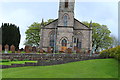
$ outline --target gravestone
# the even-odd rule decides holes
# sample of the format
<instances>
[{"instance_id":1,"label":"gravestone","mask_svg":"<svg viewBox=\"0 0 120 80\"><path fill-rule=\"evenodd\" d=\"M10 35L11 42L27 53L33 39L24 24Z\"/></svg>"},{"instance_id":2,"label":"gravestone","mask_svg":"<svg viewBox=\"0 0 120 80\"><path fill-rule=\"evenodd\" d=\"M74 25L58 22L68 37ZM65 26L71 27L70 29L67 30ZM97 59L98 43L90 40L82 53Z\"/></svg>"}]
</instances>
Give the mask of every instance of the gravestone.
<instances>
[{"instance_id":1,"label":"gravestone","mask_svg":"<svg viewBox=\"0 0 120 80\"><path fill-rule=\"evenodd\" d=\"M32 47L32 52L36 53L35 52L37 51L36 48L37 47Z\"/></svg>"},{"instance_id":2,"label":"gravestone","mask_svg":"<svg viewBox=\"0 0 120 80\"><path fill-rule=\"evenodd\" d=\"M21 50L18 50L17 53L21 53Z\"/></svg>"},{"instance_id":3,"label":"gravestone","mask_svg":"<svg viewBox=\"0 0 120 80\"><path fill-rule=\"evenodd\" d=\"M15 53L15 46L13 45L10 46L10 51L12 51L12 53Z\"/></svg>"},{"instance_id":4,"label":"gravestone","mask_svg":"<svg viewBox=\"0 0 120 80\"><path fill-rule=\"evenodd\" d=\"M30 51L29 46L25 46L24 50L26 53L30 53Z\"/></svg>"},{"instance_id":5,"label":"gravestone","mask_svg":"<svg viewBox=\"0 0 120 80\"><path fill-rule=\"evenodd\" d=\"M47 53L52 53L52 48L50 47L47 48Z\"/></svg>"},{"instance_id":6,"label":"gravestone","mask_svg":"<svg viewBox=\"0 0 120 80\"><path fill-rule=\"evenodd\" d=\"M86 53L90 54L91 50L87 50L89 51Z\"/></svg>"},{"instance_id":7,"label":"gravestone","mask_svg":"<svg viewBox=\"0 0 120 80\"><path fill-rule=\"evenodd\" d=\"M78 49L75 45L74 47L74 52L77 53L77 49Z\"/></svg>"},{"instance_id":8,"label":"gravestone","mask_svg":"<svg viewBox=\"0 0 120 80\"><path fill-rule=\"evenodd\" d=\"M45 51L42 49L40 49L40 53L43 53Z\"/></svg>"},{"instance_id":9,"label":"gravestone","mask_svg":"<svg viewBox=\"0 0 120 80\"><path fill-rule=\"evenodd\" d=\"M9 49L9 45L6 44L4 47L5 49L5 53L8 53Z\"/></svg>"},{"instance_id":10,"label":"gravestone","mask_svg":"<svg viewBox=\"0 0 120 80\"><path fill-rule=\"evenodd\" d=\"M69 48L65 51L69 54L72 53L72 49L70 48Z\"/></svg>"},{"instance_id":11,"label":"gravestone","mask_svg":"<svg viewBox=\"0 0 120 80\"><path fill-rule=\"evenodd\" d=\"M74 50L77 50L77 47L75 45Z\"/></svg>"},{"instance_id":12,"label":"gravestone","mask_svg":"<svg viewBox=\"0 0 120 80\"><path fill-rule=\"evenodd\" d=\"M81 50L77 48L76 51L76 53L81 53Z\"/></svg>"},{"instance_id":13,"label":"gravestone","mask_svg":"<svg viewBox=\"0 0 120 80\"><path fill-rule=\"evenodd\" d=\"M29 52L32 52L32 48L33 47L29 46Z\"/></svg>"},{"instance_id":14,"label":"gravestone","mask_svg":"<svg viewBox=\"0 0 120 80\"><path fill-rule=\"evenodd\" d=\"M2 52L2 45L0 43L0 52Z\"/></svg>"}]
</instances>

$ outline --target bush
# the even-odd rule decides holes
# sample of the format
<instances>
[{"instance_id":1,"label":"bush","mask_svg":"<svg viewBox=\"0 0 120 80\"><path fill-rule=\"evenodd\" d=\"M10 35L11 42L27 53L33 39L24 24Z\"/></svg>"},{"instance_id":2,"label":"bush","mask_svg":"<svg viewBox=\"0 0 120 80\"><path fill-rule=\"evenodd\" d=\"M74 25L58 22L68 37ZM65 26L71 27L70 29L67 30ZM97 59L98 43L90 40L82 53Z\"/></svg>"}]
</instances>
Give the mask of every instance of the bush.
<instances>
[{"instance_id":1,"label":"bush","mask_svg":"<svg viewBox=\"0 0 120 80\"><path fill-rule=\"evenodd\" d=\"M120 60L120 46L118 46L116 47L104 50L100 52L100 57L109 58L107 57L112 57L117 59Z\"/></svg>"}]
</instances>

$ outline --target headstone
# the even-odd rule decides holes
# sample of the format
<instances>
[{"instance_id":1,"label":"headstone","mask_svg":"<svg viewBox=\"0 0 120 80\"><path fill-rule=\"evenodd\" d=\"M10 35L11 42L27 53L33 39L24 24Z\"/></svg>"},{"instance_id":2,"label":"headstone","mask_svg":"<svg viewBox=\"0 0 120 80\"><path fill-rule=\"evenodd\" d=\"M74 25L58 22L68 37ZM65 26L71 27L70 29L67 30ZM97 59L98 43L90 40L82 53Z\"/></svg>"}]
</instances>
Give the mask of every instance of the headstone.
<instances>
[{"instance_id":1,"label":"headstone","mask_svg":"<svg viewBox=\"0 0 120 80\"><path fill-rule=\"evenodd\" d=\"M2 52L2 45L0 43L0 52Z\"/></svg>"},{"instance_id":2,"label":"headstone","mask_svg":"<svg viewBox=\"0 0 120 80\"><path fill-rule=\"evenodd\" d=\"M80 49L76 49L76 53L81 53L81 50Z\"/></svg>"},{"instance_id":3,"label":"headstone","mask_svg":"<svg viewBox=\"0 0 120 80\"><path fill-rule=\"evenodd\" d=\"M18 50L17 53L21 53L21 50Z\"/></svg>"},{"instance_id":4,"label":"headstone","mask_svg":"<svg viewBox=\"0 0 120 80\"><path fill-rule=\"evenodd\" d=\"M42 49L40 49L40 53L43 53L45 51Z\"/></svg>"},{"instance_id":5,"label":"headstone","mask_svg":"<svg viewBox=\"0 0 120 80\"><path fill-rule=\"evenodd\" d=\"M34 52L36 52L36 47L32 47L32 52L36 53Z\"/></svg>"},{"instance_id":6,"label":"headstone","mask_svg":"<svg viewBox=\"0 0 120 80\"><path fill-rule=\"evenodd\" d=\"M32 52L32 48L33 47L29 46L29 52Z\"/></svg>"},{"instance_id":7,"label":"headstone","mask_svg":"<svg viewBox=\"0 0 120 80\"><path fill-rule=\"evenodd\" d=\"M47 53L52 53L52 48L50 47L47 48Z\"/></svg>"},{"instance_id":8,"label":"headstone","mask_svg":"<svg viewBox=\"0 0 120 80\"><path fill-rule=\"evenodd\" d=\"M15 46L13 45L10 46L10 51L12 51L12 53L15 53Z\"/></svg>"},{"instance_id":9,"label":"headstone","mask_svg":"<svg viewBox=\"0 0 120 80\"><path fill-rule=\"evenodd\" d=\"M30 52L29 47L30 46L25 46L24 50L27 54L28 53Z\"/></svg>"},{"instance_id":10,"label":"headstone","mask_svg":"<svg viewBox=\"0 0 120 80\"><path fill-rule=\"evenodd\" d=\"M69 54L72 53L72 49L70 48L69 48L65 51Z\"/></svg>"},{"instance_id":11,"label":"headstone","mask_svg":"<svg viewBox=\"0 0 120 80\"><path fill-rule=\"evenodd\" d=\"M91 50L87 50L89 51L86 53L90 54Z\"/></svg>"},{"instance_id":12,"label":"headstone","mask_svg":"<svg viewBox=\"0 0 120 80\"><path fill-rule=\"evenodd\" d=\"M4 47L5 49L5 53L8 53L9 49L9 45L6 44Z\"/></svg>"},{"instance_id":13,"label":"headstone","mask_svg":"<svg viewBox=\"0 0 120 80\"><path fill-rule=\"evenodd\" d=\"M75 45L74 50L77 50L77 47Z\"/></svg>"},{"instance_id":14,"label":"headstone","mask_svg":"<svg viewBox=\"0 0 120 80\"><path fill-rule=\"evenodd\" d=\"M76 54L77 52L77 48L78 47L74 46L74 50L73 50Z\"/></svg>"}]
</instances>

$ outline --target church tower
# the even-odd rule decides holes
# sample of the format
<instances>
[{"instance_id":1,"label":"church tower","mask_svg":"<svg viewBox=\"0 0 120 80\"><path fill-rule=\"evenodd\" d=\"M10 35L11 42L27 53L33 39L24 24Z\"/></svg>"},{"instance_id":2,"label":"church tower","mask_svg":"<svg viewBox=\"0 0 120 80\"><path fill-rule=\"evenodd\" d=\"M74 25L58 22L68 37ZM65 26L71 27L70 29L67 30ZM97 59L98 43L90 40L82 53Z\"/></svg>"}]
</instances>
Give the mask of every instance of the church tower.
<instances>
[{"instance_id":1,"label":"church tower","mask_svg":"<svg viewBox=\"0 0 120 80\"><path fill-rule=\"evenodd\" d=\"M66 27L68 26L70 27L74 26L74 6L75 0L60 0L59 9L59 13L58 24L58 28L59 26L61 27L65 26L63 27L67 26Z\"/></svg>"},{"instance_id":2,"label":"church tower","mask_svg":"<svg viewBox=\"0 0 120 80\"><path fill-rule=\"evenodd\" d=\"M58 26L57 24L57 41L56 45L58 48L58 50L63 51L65 51L65 49L72 47L73 35L73 33L74 29L73 31L74 23L74 6L75 0L60 0L59 9Z\"/></svg>"}]
</instances>

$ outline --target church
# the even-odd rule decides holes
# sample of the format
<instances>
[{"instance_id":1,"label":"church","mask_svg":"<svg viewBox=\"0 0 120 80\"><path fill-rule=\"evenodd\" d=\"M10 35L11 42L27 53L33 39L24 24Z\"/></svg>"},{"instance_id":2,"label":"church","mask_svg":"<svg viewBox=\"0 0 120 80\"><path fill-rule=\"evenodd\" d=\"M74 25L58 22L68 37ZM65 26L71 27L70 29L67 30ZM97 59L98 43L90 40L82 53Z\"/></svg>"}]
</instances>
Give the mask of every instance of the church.
<instances>
[{"instance_id":1,"label":"church","mask_svg":"<svg viewBox=\"0 0 120 80\"><path fill-rule=\"evenodd\" d=\"M42 26L41 33L40 48L41 48L46 51L49 47L53 49L53 51L61 51L65 52L66 49L71 48L73 52L75 48L75 47L79 49L91 50L92 48L92 29L87 26L78 20L74 17L74 10L75 0L60 0L59 5L59 10L58 19L55 20L44 26Z\"/></svg>"}]
</instances>

